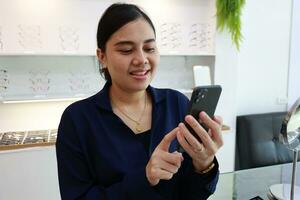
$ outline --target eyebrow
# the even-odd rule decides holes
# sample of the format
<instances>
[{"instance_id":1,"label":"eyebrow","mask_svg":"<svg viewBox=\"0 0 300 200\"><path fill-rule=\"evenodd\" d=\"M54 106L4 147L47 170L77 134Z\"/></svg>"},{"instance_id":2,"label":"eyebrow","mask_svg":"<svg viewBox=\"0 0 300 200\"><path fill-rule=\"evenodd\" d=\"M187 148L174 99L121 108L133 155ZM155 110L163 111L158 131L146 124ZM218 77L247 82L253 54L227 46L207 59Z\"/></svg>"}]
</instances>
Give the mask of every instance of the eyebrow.
<instances>
[{"instance_id":1,"label":"eyebrow","mask_svg":"<svg viewBox=\"0 0 300 200\"><path fill-rule=\"evenodd\" d=\"M120 41L115 44L114 45L114 46L127 45L132 45L135 43L131 41ZM149 39L148 39L144 41L144 43L148 43L155 42L155 39L153 38Z\"/></svg>"}]
</instances>

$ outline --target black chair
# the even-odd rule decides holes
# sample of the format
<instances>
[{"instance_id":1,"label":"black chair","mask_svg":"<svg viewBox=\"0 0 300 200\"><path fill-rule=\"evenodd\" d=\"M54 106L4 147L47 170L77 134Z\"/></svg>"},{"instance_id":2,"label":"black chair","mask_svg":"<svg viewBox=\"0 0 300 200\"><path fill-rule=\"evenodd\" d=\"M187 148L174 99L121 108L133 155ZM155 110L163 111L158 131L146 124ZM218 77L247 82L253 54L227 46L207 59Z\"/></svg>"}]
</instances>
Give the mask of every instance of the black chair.
<instances>
[{"instance_id":1,"label":"black chair","mask_svg":"<svg viewBox=\"0 0 300 200\"><path fill-rule=\"evenodd\" d=\"M238 170L252 168L292 162L293 158L293 154L292 151L288 150L284 145L279 142L279 137L282 121L286 114L286 112L277 112L275 113L271 113L257 114L238 116L236 124L236 147L235 166L235 170Z\"/></svg>"}]
</instances>

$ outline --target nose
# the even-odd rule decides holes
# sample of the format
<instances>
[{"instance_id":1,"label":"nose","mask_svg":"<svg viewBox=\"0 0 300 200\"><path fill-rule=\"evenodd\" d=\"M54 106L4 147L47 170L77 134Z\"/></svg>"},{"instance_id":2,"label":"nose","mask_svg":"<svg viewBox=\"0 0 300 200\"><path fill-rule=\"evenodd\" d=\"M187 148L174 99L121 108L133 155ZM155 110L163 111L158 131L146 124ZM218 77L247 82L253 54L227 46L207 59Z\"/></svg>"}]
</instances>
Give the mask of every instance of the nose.
<instances>
[{"instance_id":1,"label":"nose","mask_svg":"<svg viewBox=\"0 0 300 200\"><path fill-rule=\"evenodd\" d=\"M149 63L148 59L145 53L141 50L137 51L136 52L133 59L133 64L138 66L140 65L144 65Z\"/></svg>"}]
</instances>

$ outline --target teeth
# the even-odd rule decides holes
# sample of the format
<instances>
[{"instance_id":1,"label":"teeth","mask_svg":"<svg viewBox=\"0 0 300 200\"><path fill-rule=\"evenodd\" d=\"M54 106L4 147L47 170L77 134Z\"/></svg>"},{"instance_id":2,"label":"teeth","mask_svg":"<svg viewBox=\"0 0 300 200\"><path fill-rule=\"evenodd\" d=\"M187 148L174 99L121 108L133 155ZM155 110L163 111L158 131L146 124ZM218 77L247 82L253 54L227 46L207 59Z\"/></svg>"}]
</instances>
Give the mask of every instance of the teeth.
<instances>
[{"instance_id":1,"label":"teeth","mask_svg":"<svg viewBox=\"0 0 300 200\"><path fill-rule=\"evenodd\" d=\"M141 76L145 75L147 72L148 71L143 71L141 72L131 72L131 74Z\"/></svg>"}]
</instances>

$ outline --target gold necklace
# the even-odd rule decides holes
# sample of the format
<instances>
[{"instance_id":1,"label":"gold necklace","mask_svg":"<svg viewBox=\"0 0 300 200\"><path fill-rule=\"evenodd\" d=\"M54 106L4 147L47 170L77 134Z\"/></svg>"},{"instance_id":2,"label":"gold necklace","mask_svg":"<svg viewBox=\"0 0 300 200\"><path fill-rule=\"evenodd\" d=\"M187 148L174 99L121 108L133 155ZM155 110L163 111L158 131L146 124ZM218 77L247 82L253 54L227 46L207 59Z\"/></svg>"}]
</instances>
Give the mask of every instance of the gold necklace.
<instances>
[{"instance_id":1,"label":"gold necklace","mask_svg":"<svg viewBox=\"0 0 300 200\"><path fill-rule=\"evenodd\" d=\"M136 125L135 124L135 129L138 133L142 132L143 128L142 129L141 122L142 118L144 115L145 111L147 107L147 94L145 94L145 101L143 111L141 114L141 115L138 120L136 120L131 117L124 111L119 108L121 107L118 107L116 103L111 100L113 105L126 117L130 120L134 122Z\"/></svg>"}]
</instances>

